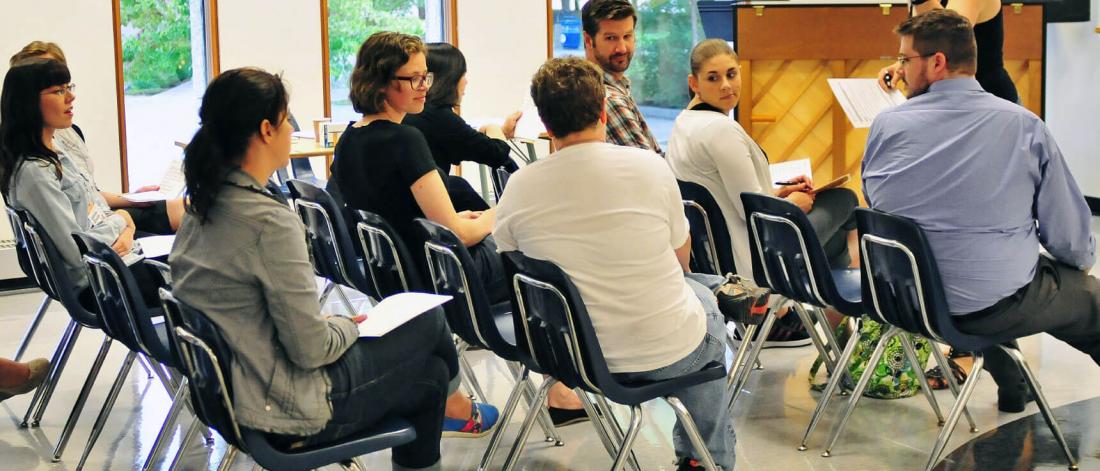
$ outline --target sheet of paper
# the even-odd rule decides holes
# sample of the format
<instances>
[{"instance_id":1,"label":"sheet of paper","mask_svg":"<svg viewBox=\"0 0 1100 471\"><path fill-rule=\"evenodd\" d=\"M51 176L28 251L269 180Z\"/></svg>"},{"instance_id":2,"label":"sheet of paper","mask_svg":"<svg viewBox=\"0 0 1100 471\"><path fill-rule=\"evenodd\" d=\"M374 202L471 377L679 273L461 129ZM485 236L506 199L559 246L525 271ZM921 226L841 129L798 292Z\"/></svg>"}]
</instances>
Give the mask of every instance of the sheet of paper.
<instances>
[{"instance_id":1,"label":"sheet of paper","mask_svg":"<svg viewBox=\"0 0 1100 471\"><path fill-rule=\"evenodd\" d=\"M812 167L809 159L798 159L772 164L769 167L772 179L773 188L777 188L781 185L775 185L776 182L784 182L803 175L812 177Z\"/></svg>"},{"instance_id":2,"label":"sheet of paper","mask_svg":"<svg viewBox=\"0 0 1100 471\"><path fill-rule=\"evenodd\" d=\"M179 197L183 192L186 184L183 169L183 163L182 159L172 159L162 178L159 191L165 195L170 199Z\"/></svg>"},{"instance_id":3,"label":"sheet of paper","mask_svg":"<svg viewBox=\"0 0 1100 471\"><path fill-rule=\"evenodd\" d=\"M165 235L161 236L154 236L138 238L137 241L141 246L144 257L149 258L158 258L166 256L170 253L174 240L175 235Z\"/></svg>"},{"instance_id":4,"label":"sheet of paper","mask_svg":"<svg viewBox=\"0 0 1100 471\"><path fill-rule=\"evenodd\" d=\"M452 298L452 296L413 292L406 292L393 295L384 299L366 313L367 319L358 325L360 337L380 337L421 314L441 305Z\"/></svg>"},{"instance_id":5,"label":"sheet of paper","mask_svg":"<svg viewBox=\"0 0 1100 471\"><path fill-rule=\"evenodd\" d=\"M527 99L522 110L522 116L518 122L515 131L515 137L533 140L539 139L541 135L546 134L546 129L539 116L537 108Z\"/></svg>"},{"instance_id":6,"label":"sheet of paper","mask_svg":"<svg viewBox=\"0 0 1100 471\"><path fill-rule=\"evenodd\" d=\"M159 191L149 191L147 192L122 194L121 197L129 201L141 203L149 202L164 201L170 199L167 195Z\"/></svg>"},{"instance_id":7,"label":"sheet of paper","mask_svg":"<svg viewBox=\"0 0 1100 471\"><path fill-rule=\"evenodd\" d=\"M875 116L884 110L905 102L906 98L896 88L890 92L883 91L879 86L876 79L867 78L863 79L851 78L849 79L827 79L829 85L849 120L855 128L869 128Z\"/></svg>"}]
</instances>

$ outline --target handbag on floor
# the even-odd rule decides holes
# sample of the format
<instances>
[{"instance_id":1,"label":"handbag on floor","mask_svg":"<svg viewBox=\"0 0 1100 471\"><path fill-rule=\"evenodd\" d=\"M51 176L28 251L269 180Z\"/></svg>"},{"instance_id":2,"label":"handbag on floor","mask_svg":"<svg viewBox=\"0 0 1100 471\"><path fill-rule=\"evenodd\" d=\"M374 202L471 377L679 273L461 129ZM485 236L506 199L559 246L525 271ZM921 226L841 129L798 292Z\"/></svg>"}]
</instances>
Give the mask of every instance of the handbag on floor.
<instances>
[{"instance_id":1,"label":"handbag on floor","mask_svg":"<svg viewBox=\"0 0 1100 471\"><path fill-rule=\"evenodd\" d=\"M879 363L876 366L863 396L884 399L894 399L910 397L916 394L921 386L921 379L917 371L922 371L931 353L929 341L905 332L909 336L915 347L921 370L915 369L907 359L899 337L895 337L890 340ZM882 325L865 317L862 321L857 346L847 366L852 377L857 381L867 368L867 364L874 349L882 335ZM810 369L809 379L812 389L819 391L824 389L824 381L816 377L823 363L823 359L819 355ZM840 345L845 345L849 334L846 327L848 323L843 323L836 329L836 337ZM847 391L853 388L855 384L847 384L846 380L842 385Z\"/></svg>"}]
</instances>

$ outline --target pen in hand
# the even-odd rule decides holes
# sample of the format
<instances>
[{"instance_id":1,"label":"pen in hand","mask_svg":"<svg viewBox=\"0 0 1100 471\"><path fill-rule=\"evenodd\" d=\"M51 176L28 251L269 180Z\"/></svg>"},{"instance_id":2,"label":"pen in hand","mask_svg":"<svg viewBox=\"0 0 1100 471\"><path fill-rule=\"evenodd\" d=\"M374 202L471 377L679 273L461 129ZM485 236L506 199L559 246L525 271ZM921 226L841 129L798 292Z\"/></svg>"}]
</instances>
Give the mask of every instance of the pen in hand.
<instances>
[{"instance_id":1,"label":"pen in hand","mask_svg":"<svg viewBox=\"0 0 1100 471\"><path fill-rule=\"evenodd\" d=\"M789 181L784 181L780 182L776 182L773 184L780 186L789 186L798 185L802 183L801 181L797 182Z\"/></svg>"}]
</instances>

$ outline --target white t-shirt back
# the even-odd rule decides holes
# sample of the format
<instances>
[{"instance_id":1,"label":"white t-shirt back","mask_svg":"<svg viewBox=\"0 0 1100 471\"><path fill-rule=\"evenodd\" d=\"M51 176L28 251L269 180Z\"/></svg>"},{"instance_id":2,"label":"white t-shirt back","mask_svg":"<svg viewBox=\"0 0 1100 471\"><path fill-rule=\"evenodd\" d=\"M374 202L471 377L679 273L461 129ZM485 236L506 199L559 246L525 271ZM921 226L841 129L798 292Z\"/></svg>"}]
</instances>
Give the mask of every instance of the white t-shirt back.
<instances>
[{"instance_id":1,"label":"white t-shirt back","mask_svg":"<svg viewBox=\"0 0 1100 471\"><path fill-rule=\"evenodd\" d=\"M674 250L686 243L689 232L676 179L661 157L650 151L601 143L581 143L561 150L513 174L498 205L493 235L500 251L519 250L530 257L551 261L563 269L571 278L583 298L611 371L617 373L649 371L667 366L683 358L700 345L707 327L702 305L686 282Z\"/></svg>"}]
</instances>

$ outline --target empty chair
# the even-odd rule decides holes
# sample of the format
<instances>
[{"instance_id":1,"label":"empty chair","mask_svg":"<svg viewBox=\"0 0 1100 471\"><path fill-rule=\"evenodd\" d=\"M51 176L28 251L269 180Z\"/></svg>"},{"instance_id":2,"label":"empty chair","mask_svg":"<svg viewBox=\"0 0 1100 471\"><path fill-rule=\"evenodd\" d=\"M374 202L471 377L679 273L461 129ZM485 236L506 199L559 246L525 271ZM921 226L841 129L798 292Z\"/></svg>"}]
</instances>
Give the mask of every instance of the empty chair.
<instances>
[{"instance_id":1,"label":"empty chair","mask_svg":"<svg viewBox=\"0 0 1100 471\"><path fill-rule=\"evenodd\" d=\"M355 314L355 310L339 286L347 286L377 299L379 295L375 291L361 262L351 238L351 233L345 222L343 209L328 192L308 182L296 179L286 182L296 211L306 227L315 273L329 281L321 297L325 298L334 289L349 313Z\"/></svg>"},{"instance_id":2,"label":"empty chair","mask_svg":"<svg viewBox=\"0 0 1100 471\"><path fill-rule=\"evenodd\" d=\"M699 371L670 380L625 384L618 382L608 368L586 308L576 287L559 267L549 262L529 258L517 251L503 253L506 272L512 281L514 318L516 325L518 347L527 354L534 367L544 370L549 376L540 389L534 407L541 406L551 385L559 381L569 386L631 407L631 422L624 436L616 425L611 426L617 454L611 470L618 470L625 466L641 427L642 417L641 403L660 397L666 400L685 429L697 457L706 469L714 471L717 467L690 414L676 396L676 392L691 386L721 379L725 374L725 368L718 361L707 365ZM529 413L520 433L520 439L511 451L504 469L509 470L514 468L537 416Z\"/></svg>"},{"instance_id":3,"label":"empty chair","mask_svg":"<svg viewBox=\"0 0 1100 471\"><path fill-rule=\"evenodd\" d=\"M934 255L921 228L912 220L872 210L857 209L856 216L859 235L863 270L862 281L863 298L869 310L894 328L918 334L948 344L959 350L975 352L973 371L960 392L953 380L949 383L958 396L934 445L925 469L930 470L935 466L961 415L966 413L966 405L982 372L984 359L981 353L985 348L1000 347L1018 366L1042 414L1072 469L1077 467L1075 458L1070 450L1036 378L1019 350L1004 344L1015 339L970 335L958 330L949 309ZM870 361L873 365L882 354L881 344L873 353ZM849 416L854 406L854 400L844 413L844 420ZM862 377L856 389L864 387L866 382Z\"/></svg>"},{"instance_id":4,"label":"empty chair","mask_svg":"<svg viewBox=\"0 0 1100 471\"><path fill-rule=\"evenodd\" d=\"M385 419L368 431L335 443L287 450L273 443L266 433L239 426L234 413L231 376L229 368L232 352L226 345L216 326L201 313L177 300L165 289L161 293L169 331L169 341L175 345L199 421L218 432L230 446L219 469L229 469L238 452L245 452L262 468L277 470L307 470L337 463L347 465L360 456L411 442L417 437L411 424L400 418ZM188 431L181 445L183 450L199 432L197 421Z\"/></svg>"}]
</instances>

